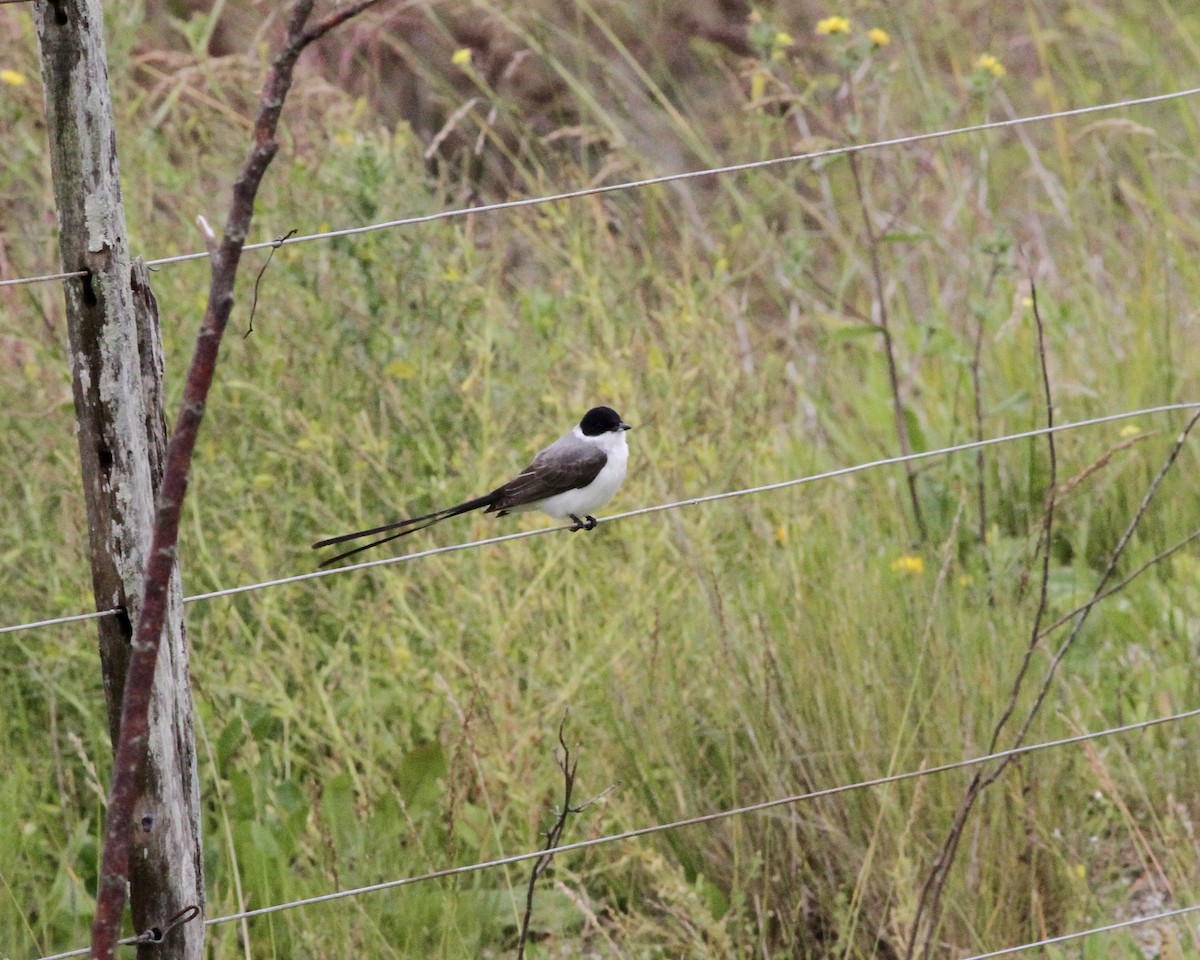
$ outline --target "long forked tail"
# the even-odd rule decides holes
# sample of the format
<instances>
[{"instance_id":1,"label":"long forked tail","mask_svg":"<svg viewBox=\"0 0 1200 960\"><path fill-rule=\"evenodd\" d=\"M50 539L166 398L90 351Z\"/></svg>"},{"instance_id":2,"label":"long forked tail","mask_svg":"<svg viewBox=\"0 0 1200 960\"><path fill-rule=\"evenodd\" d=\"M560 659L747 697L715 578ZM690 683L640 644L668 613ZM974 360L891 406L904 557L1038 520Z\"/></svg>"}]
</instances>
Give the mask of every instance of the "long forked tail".
<instances>
[{"instance_id":1,"label":"long forked tail","mask_svg":"<svg viewBox=\"0 0 1200 960\"><path fill-rule=\"evenodd\" d=\"M319 566L324 567L364 551L426 528L444 520L488 506L495 502L496 496L494 492L464 503L428 514L318 541L313 544L313 549L334 545L394 530L400 531L324 560Z\"/></svg>"}]
</instances>

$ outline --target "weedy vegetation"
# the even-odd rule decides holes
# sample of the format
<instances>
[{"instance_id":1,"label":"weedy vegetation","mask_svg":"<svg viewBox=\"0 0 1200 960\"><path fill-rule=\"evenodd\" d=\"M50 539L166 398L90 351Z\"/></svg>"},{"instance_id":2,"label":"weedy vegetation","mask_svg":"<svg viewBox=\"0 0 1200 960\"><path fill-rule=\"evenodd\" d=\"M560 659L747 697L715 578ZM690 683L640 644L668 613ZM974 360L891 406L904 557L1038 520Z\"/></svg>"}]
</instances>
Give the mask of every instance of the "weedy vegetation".
<instances>
[{"instance_id":1,"label":"weedy vegetation","mask_svg":"<svg viewBox=\"0 0 1200 960\"><path fill-rule=\"evenodd\" d=\"M633 425L630 475L611 511L743 487L1045 425L1044 359L1058 422L1200 398L1194 347L1200 340L1200 110L1190 99L279 249L263 278L252 336L227 338L196 461L180 546L187 595L312 570L316 538L464 500L508 475L594 403L611 403ZM1029 643L1048 548L1047 624L1085 602L1187 417L1173 413L1061 434L1056 441L1056 506L1048 544L1042 542L1051 463L1044 438L738 499L186 606L199 730L209 916L540 848L563 792L555 751L562 715L577 766L576 799L604 796L566 824L565 842L956 760L984 752ZM1023 4L767 4L744 22L744 51L701 37L655 46L675 10L630 4L503 4L489 15L525 58L556 78L558 100L537 117L433 7L445 58L419 65L443 123L438 141L311 72L284 113L284 145L260 196L254 241L721 163L727 164L1185 88L1200 74L1200 17L1185 4L1031 0ZM972 773L961 770L557 857L537 888L529 957L903 957L924 884ZM1197 720L1022 758L982 797L967 824L932 937L935 957L959 956L1110 922L1146 908L1199 904ZM31 957L86 943L111 760L93 628L79 624L6 635L0 645L0 953ZM265 53L209 59L210 18L181 23L172 52L148 48L139 4L105 8L131 248L152 258L201 248L195 214L219 215L241 156ZM87 610L92 602L60 288L51 284L0 289L0 606L5 624ZM1058 672L1028 734L1034 742L1200 706L1200 560L1193 545L1163 559L1097 607ZM211 928L212 956L436 958L512 955L524 905L526 864ZM0 11L0 272L7 278L59 269L31 14L17 6ZM1195 437L1165 478L1117 567L1119 580L1200 527ZM157 270L172 413L208 286L203 262ZM1064 955L1197 955L1195 928L1183 922L1062 945ZM545 518L460 518L395 545L418 550L540 524ZM1016 712L1029 710L1063 630L1038 645ZM258 254L247 254L237 324L244 332ZM1031 281L1046 331L1040 358Z\"/></svg>"}]
</instances>

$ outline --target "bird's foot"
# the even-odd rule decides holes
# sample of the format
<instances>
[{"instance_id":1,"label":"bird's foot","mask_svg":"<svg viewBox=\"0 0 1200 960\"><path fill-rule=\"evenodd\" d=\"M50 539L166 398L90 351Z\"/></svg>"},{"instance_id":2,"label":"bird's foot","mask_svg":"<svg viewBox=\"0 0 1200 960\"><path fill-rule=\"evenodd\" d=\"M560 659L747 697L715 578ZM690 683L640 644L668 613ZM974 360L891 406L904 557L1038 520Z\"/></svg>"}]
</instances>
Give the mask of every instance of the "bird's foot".
<instances>
[{"instance_id":1,"label":"bird's foot","mask_svg":"<svg viewBox=\"0 0 1200 960\"><path fill-rule=\"evenodd\" d=\"M593 516L588 515L581 519L578 515L571 514L570 517L574 522L574 526L572 527L570 532L577 532L581 530L585 530L589 531L595 528L597 521Z\"/></svg>"}]
</instances>

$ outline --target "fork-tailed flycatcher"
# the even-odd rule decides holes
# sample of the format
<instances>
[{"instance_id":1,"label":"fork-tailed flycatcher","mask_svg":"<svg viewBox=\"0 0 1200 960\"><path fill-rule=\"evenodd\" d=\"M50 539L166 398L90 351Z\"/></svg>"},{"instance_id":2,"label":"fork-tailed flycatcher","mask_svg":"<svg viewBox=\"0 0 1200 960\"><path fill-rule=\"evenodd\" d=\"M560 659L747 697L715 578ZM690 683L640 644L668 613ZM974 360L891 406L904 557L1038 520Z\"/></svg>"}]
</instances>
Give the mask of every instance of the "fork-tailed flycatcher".
<instances>
[{"instance_id":1,"label":"fork-tailed flycatcher","mask_svg":"<svg viewBox=\"0 0 1200 960\"><path fill-rule=\"evenodd\" d=\"M424 515L322 540L312 545L315 549L395 530L399 531L321 562L323 567L363 551L425 528L446 519L480 509L500 516L537 509L556 519L571 519L575 522L574 530L592 530L597 523L591 512L609 503L626 476L628 447L624 431L631 429L614 410L606 406L597 406L588 411L577 426L537 454L532 463L515 478L485 495L458 505Z\"/></svg>"}]
</instances>

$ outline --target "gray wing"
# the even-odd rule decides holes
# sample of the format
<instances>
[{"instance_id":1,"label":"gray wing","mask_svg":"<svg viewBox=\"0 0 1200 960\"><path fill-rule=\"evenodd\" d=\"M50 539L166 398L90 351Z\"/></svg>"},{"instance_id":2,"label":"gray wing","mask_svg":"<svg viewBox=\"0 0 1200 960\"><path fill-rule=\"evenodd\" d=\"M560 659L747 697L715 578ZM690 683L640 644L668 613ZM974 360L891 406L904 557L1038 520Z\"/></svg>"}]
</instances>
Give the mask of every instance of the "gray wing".
<instances>
[{"instance_id":1,"label":"gray wing","mask_svg":"<svg viewBox=\"0 0 1200 960\"><path fill-rule=\"evenodd\" d=\"M587 486L595 479L607 462L608 457L602 450L589 444L562 449L556 444L544 449L524 471L496 491L497 499L485 512L501 512L542 500L560 493Z\"/></svg>"}]
</instances>

